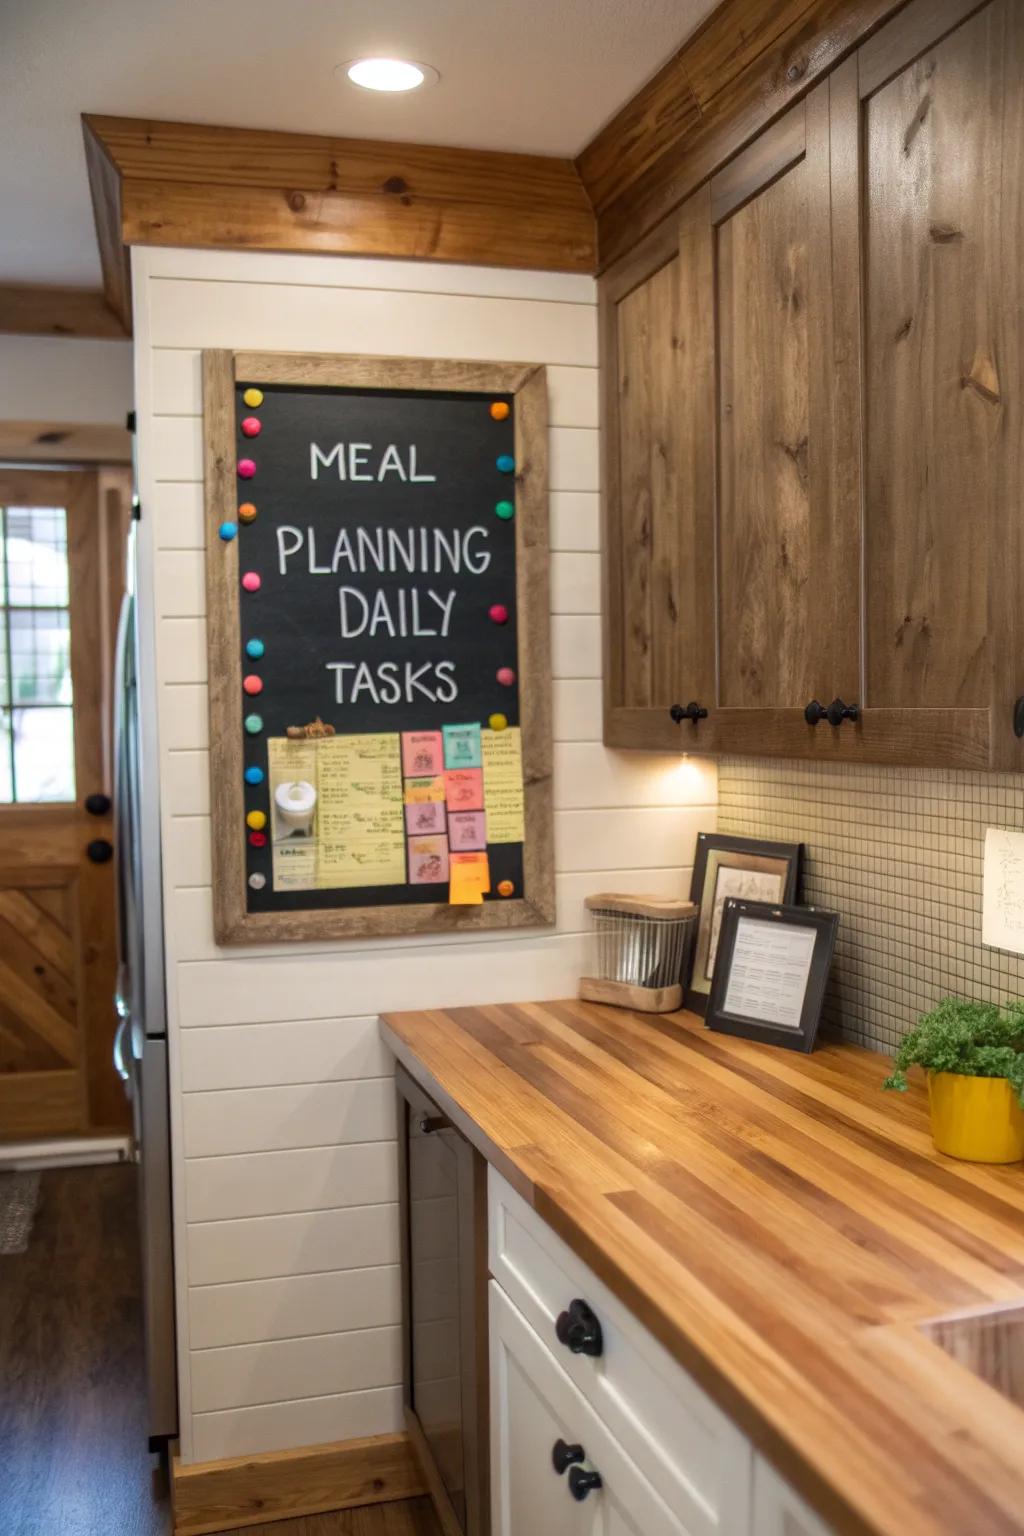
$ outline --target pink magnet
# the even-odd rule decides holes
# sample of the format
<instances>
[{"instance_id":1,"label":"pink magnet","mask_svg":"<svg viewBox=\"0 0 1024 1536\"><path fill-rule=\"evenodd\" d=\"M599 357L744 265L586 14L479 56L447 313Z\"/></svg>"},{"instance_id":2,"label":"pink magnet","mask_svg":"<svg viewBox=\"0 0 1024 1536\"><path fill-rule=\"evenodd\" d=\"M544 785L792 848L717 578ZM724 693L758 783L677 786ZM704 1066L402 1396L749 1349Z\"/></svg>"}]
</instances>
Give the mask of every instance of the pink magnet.
<instances>
[{"instance_id":1,"label":"pink magnet","mask_svg":"<svg viewBox=\"0 0 1024 1536\"><path fill-rule=\"evenodd\" d=\"M504 625L508 620L509 615L506 607L501 604L493 604L489 610L489 617L495 624Z\"/></svg>"},{"instance_id":2,"label":"pink magnet","mask_svg":"<svg viewBox=\"0 0 1024 1536\"><path fill-rule=\"evenodd\" d=\"M245 693L249 695L257 695L263 691L263 681L258 675L250 674L245 677L243 681L243 688Z\"/></svg>"},{"instance_id":3,"label":"pink magnet","mask_svg":"<svg viewBox=\"0 0 1024 1536\"><path fill-rule=\"evenodd\" d=\"M241 425L241 430L244 435L251 438L258 436L261 430L261 423L259 419L253 415L242 420Z\"/></svg>"},{"instance_id":4,"label":"pink magnet","mask_svg":"<svg viewBox=\"0 0 1024 1536\"><path fill-rule=\"evenodd\" d=\"M498 669L496 676L497 681L500 685L508 687L512 686L516 680L516 675L513 669L507 667L503 667Z\"/></svg>"},{"instance_id":5,"label":"pink magnet","mask_svg":"<svg viewBox=\"0 0 1024 1536\"><path fill-rule=\"evenodd\" d=\"M250 479L254 477L256 470L256 465L254 461L247 458L243 458L238 461L237 472L240 478L245 479Z\"/></svg>"},{"instance_id":6,"label":"pink magnet","mask_svg":"<svg viewBox=\"0 0 1024 1536\"><path fill-rule=\"evenodd\" d=\"M257 572L249 571L242 576L241 583L244 590L251 593L257 592L261 586L261 579Z\"/></svg>"}]
</instances>

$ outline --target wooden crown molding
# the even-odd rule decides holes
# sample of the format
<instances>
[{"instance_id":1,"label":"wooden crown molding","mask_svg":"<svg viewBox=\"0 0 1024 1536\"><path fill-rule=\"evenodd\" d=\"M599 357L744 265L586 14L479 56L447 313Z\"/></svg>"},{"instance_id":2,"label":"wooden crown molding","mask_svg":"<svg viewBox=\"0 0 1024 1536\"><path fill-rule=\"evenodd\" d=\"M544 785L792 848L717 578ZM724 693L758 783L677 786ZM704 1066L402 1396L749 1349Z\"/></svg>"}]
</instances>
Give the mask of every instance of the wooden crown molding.
<instances>
[{"instance_id":1,"label":"wooden crown molding","mask_svg":"<svg viewBox=\"0 0 1024 1536\"><path fill-rule=\"evenodd\" d=\"M125 339L126 331L118 316L108 304L104 293L97 289L3 282L0 286L0 333L72 338Z\"/></svg>"},{"instance_id":2,"label":"wooden crown molding","mask_svg":"<svg viewBox=\"0 0 1024 1536\"><path fill-rule=\"evenodd\" d=\"M602 271L636 245L640 239L876 29L907 4L909 0L723 0L705 22L656 75L607 123L576 159L576 169L597 216L599 267ZM933 0L940 9L948 0Z\"/></svg>"},{"instance_id":3,"label":"wooden crown molding","mask_svg":"<svg viewBox=\"0 0 1024 1536\"><path fill-rule=\"evenodd\" d=\"M588 198L570 159L85 115L82 123L107 301L124 320L131 314L126 246L142 245L263 250L405 258L591 273L596 261L594 219Z\"/></svg>"},{"instance_id":4,"label":"wooden crown molding","mask_svg":"<svg viewBox=\"0 0 1024 1536\"><path fill-rule=\"evenodd\" d=\"M0 424L0 461L75 464L129 464L131 460L131 436L127 428L108 424L91 424L59 422L27 422L2 420Z\"/></svg>"}]
</instances>

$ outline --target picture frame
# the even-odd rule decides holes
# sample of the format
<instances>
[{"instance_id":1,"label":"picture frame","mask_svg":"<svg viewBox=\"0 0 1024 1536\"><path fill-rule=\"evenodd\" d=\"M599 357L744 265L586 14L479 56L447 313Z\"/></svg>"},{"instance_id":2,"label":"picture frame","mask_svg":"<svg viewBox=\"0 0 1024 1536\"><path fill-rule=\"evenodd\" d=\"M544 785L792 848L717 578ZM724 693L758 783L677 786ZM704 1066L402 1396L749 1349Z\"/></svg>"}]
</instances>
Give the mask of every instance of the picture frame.
<instances>
[{"instance_id":1,"label":"picture frame","mask_svg":"<svg viewBox=\"0 0 1024 1536\"><path fill-rule=\"evenodd\" d=\"M798 898L803 845L715 833L700 832L697 841L690 897L700 908L690 976L685 990L684 1007L702 1016L706 1013L720 938L720 925L724 901L729 897L745 900L764 900L777 905L794 903Z\"/></svg>"},{"instance_id":2,"label":"picture frame","mask_svg":"<svg viewBox=\"0 0 1024 1536\"><path fill-rule=\"evenodd\" d=\"M814 1049L839 922L839 914L825 909L726 898L723 909L717 959L705 1023L710 1030L804 1052Z\"/></svg>"}]
</instances>

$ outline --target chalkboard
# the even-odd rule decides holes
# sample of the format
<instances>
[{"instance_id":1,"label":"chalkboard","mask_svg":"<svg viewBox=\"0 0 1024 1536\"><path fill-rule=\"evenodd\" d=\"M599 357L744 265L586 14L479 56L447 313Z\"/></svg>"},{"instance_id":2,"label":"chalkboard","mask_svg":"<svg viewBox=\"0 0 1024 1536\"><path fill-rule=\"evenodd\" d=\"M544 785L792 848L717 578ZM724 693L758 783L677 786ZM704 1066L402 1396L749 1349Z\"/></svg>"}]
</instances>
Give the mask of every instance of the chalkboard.
<instances>
[{"instance_id":1,"label":"chalkboard","mask_svg":"<svg viewBox=\"0 0 1024 1536\"><path fill-rule=\"evenodd\" d=\"M545 377L530 366L213 352L203 356L215 929L219 943L521 925L553 921Z\"/></svg>"}]
</instances>

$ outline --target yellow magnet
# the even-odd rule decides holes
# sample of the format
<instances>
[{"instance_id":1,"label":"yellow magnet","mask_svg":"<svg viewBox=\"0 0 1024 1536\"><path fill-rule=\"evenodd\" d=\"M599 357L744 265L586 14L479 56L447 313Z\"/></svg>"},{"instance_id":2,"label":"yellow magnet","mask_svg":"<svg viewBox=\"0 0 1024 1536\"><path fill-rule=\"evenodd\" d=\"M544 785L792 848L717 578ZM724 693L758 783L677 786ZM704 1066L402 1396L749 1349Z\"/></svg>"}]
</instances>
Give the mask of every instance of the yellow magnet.
<instances>
[{"instance_id":1,"label":"yellow magnet","mask_svg":"<svg viewBox=\"0 0 1024 1536\"><path fill-rule=\"evenodd\" d=\"M243 400L246 406L253 408L260 406L263 402L264 398L263 392L259 389L254 387L250 387L243 392Z\"/></svg>"},{"instance_id":2,"label":"yellow magnet","mask_svg":"<svg viewBox=\"0 0 1024 1536\"><path fill-rule=\"evenodd\" d=\"M501 731L506 729L508 725L507 717L501 713L494 713L489 716L489 728L495 731Z\"/></svg>"},{"instance_id":3,"label":"yellow magnet","mask_svg":"<svg viewBox=\"0 0 1024 1536\"><path fill-rule=\"evenodd\" d=\"M262 810L252 810L246 816L246 823L249 828L255 831L262 831L266 825L267 821L267 816Z\"/></svg>"}]
</instances>

